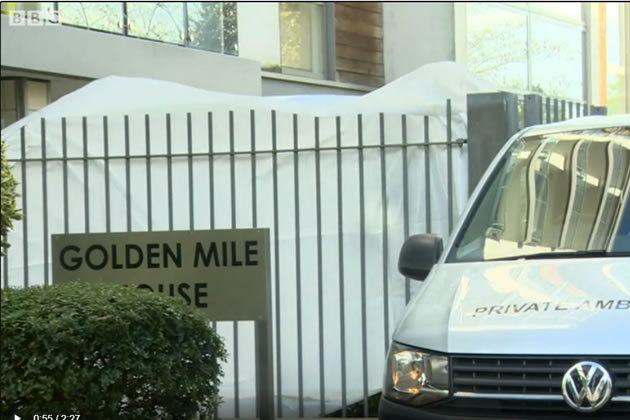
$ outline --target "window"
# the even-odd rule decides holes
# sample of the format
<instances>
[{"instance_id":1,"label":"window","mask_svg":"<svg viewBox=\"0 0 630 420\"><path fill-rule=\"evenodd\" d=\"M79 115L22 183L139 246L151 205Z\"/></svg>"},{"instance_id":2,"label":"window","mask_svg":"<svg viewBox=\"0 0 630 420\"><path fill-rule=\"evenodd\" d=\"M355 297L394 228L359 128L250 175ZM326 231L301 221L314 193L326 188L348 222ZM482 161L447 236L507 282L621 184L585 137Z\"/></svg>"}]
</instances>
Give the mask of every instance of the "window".
<instances>
[{"instance_id":1,"label":"window","mask_svg":"<svg viewBox=\"0 0 630 420\"><path fill-rule=\"evenodd\" d=\"M537 2L535 3L528 3L530 9L534 12L558 19L564 19L565 21L580 24L582 21L582 4L577 2Z\"/></svg>"},{"instance_id":2,"label":"window","mask_svg":"<svg viewBox=\"0 0 630 420\"><path fill-rule=\"evenodd\" d=\"M548 95L558 97L583 98L583 79L582 29L579 27L561 24L534 16L531 18L532 36L530 44L531 75L530 90L544 93Z\"/></svg>"},{"instance_id":3,"label":"window","mask_svg":"<svg viewBox=\"0 0 630 420\"><path fill-rule=\"evenodd\" d=\"M99 2L59 2L58 7L60 18L62 23L115 33L123 33L123 3Z\"/></svg>"},{"instance_id":4,"label":"window","mask_svg":"<svg viewBox=\"0 0 630 420\"><path fill-rule=\"evenodd\" d=\"M7 80L3 79L1 82L0 94L1 100L1 123L2 129L18 120L18 108L16 92L16 80Z\"/></svg>"},{"instance_id":5,"label":"window","mask_svg":"<svg viewBox=\"0 0 630 420\"><path fill-rule=\"evenodd\" d=\"M516 141L506 155L501 167L481 196L449 258L451 262L478 261L499 258L512 258L529 254L562 251L606 250L614 252L630 252L630 238L627 223L630 211L628 193L630 189L630 131L626 126L601 129L590 129L525 137Z\"/></svg>"},{"instance_id":6,"label":"window","mask_svg":"<svg viewBox=\"0 0 630 420\"><path fill-rule=\"evenodd\" d=\"M148 2L138 3L135 2L131 3L127 3L128 27L128 34L132 36L171 43L178 44L184 44L185 35L184 32L184 15L182 3Z\"/></svg>"},{"instance_id":7,"label":"window","mask_svg":"<svg viewBox=\"0 0 630 420\"><path fill-rule=\"evenodd\" d=\"M47 105L49 101L48 89L49 85L47 81L37 80L30 80L18 77L6 78L1 80L0 97L1 95L1 113L2 127L4 128L31 113L37 111Z\"/></svg>"},{"instance_id":8,"label":"window","mask_svg":"<svg viewBox=\"0 0 630 420\"><path fill-rule=\"evenodd\" d=\"M471 70L502 88L533 91L552 96L580 99L584 98L584 28L581 3L522 3L506 4L467 4L467 55L468 65Z\"/></svg>"},{"instance_id":9,"label":"window","mask_svg":"<svg viewBox=\"0 0 630 420\"><path fill-rule=\"evenodd\" d=\"M606 21L605 42L606 50L606 65L607 105L609 114L619 114L630 111L625 108L627 87L626 82L628 76L624 63L626 58L624 53L630 46L628 43L628 32L629 28L625 28L623 23L624 9L627 5L616 3L605 3Z\"/></svg>"},{"instance_id":10,"label":"window","mask_svg":"<svg viewBox=\"0 0 630 420\"><path fill-rule=\"evenodd\" d=\"M25 97L24 105L25 109L25 115L29 115L30 113L35 112L44 107L48 104L48 82L32 80L26 80L24 93Z\"/></svg>"},{"instance_id":11,"label":"window","mask_svg":"<svg viewBox=\"0 0 630 420\"><path fill-rule=\"evenodd\" d=\"M3 12L14 9L25 10L58 10L63 24L179 45L193 47L210 51L233 55L239 55L237 8L237 2L28 2L11 3L11 9L6 2L1 4Z\"/></svg>"},{"instance_id":12,"label":"window","mask_svg":"<svg viewBox=\"0 0 630 420\"><path fill-rule=\"evenodd\" d=\"M237 7L235 2L199 2L195 3L187 3L187 8L189 39L189 45L195 47L211 51L222 52L232 55L238 55L238 38L237 15Z\"/></svg>"},{"instance_id":13,"label":"window","mask_svg":"<svg viewBox=\"0 0 630 420\"><path fill-rule=\"evenodd\" d=\"M502 87L522 89L527 89L527 18L523 14L479 4L469 4L467 11L468 48L467 55L469 69L484 78Z\"/></svg>"},{"instance_id":14,"label":"window","mask_svg":"<svg viewBox=\"0 0 630 420\"><path fill-rule=\"evenodd\" d=\"M281 50L281 64L283 68L312 73L323 76L326 72L324 47L325 43L324 18L324 5L320 3L280 3L280 28Z\"/></svg>"}]
</instances>

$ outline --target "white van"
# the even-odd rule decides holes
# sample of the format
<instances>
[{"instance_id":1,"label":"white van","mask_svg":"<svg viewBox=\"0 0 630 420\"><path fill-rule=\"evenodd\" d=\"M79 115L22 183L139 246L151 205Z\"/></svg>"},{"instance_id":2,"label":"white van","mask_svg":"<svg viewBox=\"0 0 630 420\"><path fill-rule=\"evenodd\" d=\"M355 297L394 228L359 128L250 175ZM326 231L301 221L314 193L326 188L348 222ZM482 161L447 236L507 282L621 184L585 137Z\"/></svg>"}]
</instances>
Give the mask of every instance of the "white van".
<instances>
[{"instance_id":1,"label":"white van","mask_svg":"<svg viewBox=\"0 0 630 420\"><path fill-rule=\"evenodd\" d=\"M398 268L403 275L426 283L410 303L394 334L386 364L379 419L404 419L571 418L630 419L630 115L618 117L590 117L523 130L507 142L480 182L443 253L441 239L431 235L415 235L403 243Z\"/></svg>"}]
</instances>

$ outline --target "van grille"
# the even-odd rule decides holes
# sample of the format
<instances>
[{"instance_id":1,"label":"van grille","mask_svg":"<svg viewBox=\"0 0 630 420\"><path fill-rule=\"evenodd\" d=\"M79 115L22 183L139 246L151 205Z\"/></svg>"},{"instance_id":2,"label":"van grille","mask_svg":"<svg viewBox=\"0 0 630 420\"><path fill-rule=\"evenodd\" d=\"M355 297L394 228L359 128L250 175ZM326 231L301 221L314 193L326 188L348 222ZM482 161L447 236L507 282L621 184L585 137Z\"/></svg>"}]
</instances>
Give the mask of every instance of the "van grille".
<instances>
[{"instance_id":1,"label":"van grille","mask_svg":"<svg viewBox=\"0 0 630 420\"><path fill-rule=\"evenodd\" d=\"M430 406L425 410L436 415L459 417L487 419L491 418L504 420L509 419L582 420L586 419L627 420L630 416L630 403L612 401L595 413L579 413L570 408L564 401L514 400L496 400L465 398L453 398Z\"/></svg>"},{"instance_id":2,"label":"van grille","mask_svg":"<svg viewBox=\"0 0 630 420\"><path fill-rule=\"evenodd\" d=\"M495 357L465 356L454 356L452 360L452 367L454 392L485 393L556 395L561 395L561 381L565 373L571 366L580 361L585 360L598 362L610 372L614 384L613 396L630 396L630 358L624 357L595 358L589 357L568 358L556 357L513 357L509 356Z\"/></svg>"},{"instance_id":3,"label":"van grille","mask_svg":"<svg viewBox=\"0 0 630 420\"><path fill-rule=\"evenodd\" d=\"M608 370L613 380L613 397L624 397L607 403L605 407L593 414L594 418L603 415L610 419L630 419L630 400L626 400L630 395L630 357L554 357L476 356L452 356L451 361L454 397L432 407L437 413L464 416L472 412L481 417L510 418L520 418L534 415L538 418L569 419L591 417L574 411L563 401L561 391L561 381L566 371L577 362L585 360L598 362ZM491 397L496 394L496 398Z\"/></svg>"}]
</instances>

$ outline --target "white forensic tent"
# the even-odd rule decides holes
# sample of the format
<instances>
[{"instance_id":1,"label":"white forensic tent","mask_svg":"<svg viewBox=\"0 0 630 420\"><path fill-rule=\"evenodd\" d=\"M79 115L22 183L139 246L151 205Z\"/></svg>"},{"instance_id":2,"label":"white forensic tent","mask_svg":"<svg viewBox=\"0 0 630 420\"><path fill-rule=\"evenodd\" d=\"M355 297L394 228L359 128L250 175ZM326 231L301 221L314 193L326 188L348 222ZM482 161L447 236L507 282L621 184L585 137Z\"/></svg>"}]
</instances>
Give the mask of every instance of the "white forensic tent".
<instances>
[{"instance_id":1,"label":"white forensic tent","mask_svg":"<svg viewBox=\"0 0 630 420\"><path fill-rule=\"evenodd\" d=\"M430 143L446 142L446 99L452 100L452 139L466 138L466 94L494 90L490 85L453 62L429 64L375 91L360 97L327 96L255 97L212 92L169 82L139 78L109 77L91 83L4 129L1 136L8 142L8 158L14 160L14 172L25 192L26 238L23 222L17 223L7 239L13 244L3 262L3 287L43 284L50 276L50 247L45 240L49 234L86 232L207 229L211 228L252 227L252 163L255 159L256 227L270 227L273 264L277 239L279 265L272 268L273 296L274 355L282 415L297 415L302 403L305 415L319 415L321 391L328 413L341 407L342 399L351 402L363 399L366 383L369 394L380 390L386 346L405 305L405 281L397 271L398 250L403 241L405 215L412 234L426 231L424 153L430 153L431 231L448 237L446 145L407 148L408 191L402 191L403 147L378 148L379 143L394 145L424 141L424 116L428 116ZM234 345L233 324L219 323L218 328L231 355L224 369L222 417L233 417L237 382L240 416L253 416L255 395L253 323L238 323L238 349ZM465 147L452 147L453 210L457 218L467 202L467 156ZM321 297L318 281L317 181L315 174L319 154L321 199ZM363 148L315 151L315 124L321 148L358 146L360 130ZM360 222L360 184L364 186L364 227ZM277 215L274 206L274 148L276 153ZM320 354L320 315L323 322L323 354ZM341 163L341 193L338 189L338 155ZM362 231L365 239L363 268L360 241ZM296 230L296 202L299 207L299 236ZM232 355L238 350L238 378ZM171 150L168 146L166 125L170 126ZM274 236L274 215L278 221L278 236ZM323 392L320 385L320 367L324 374ZM342 214L343 230L340 234L338 214ZM340 324L343 319L345 334L342 342ZM404 193L409 203L403 208Z\"/></svg>"}]
</instances>

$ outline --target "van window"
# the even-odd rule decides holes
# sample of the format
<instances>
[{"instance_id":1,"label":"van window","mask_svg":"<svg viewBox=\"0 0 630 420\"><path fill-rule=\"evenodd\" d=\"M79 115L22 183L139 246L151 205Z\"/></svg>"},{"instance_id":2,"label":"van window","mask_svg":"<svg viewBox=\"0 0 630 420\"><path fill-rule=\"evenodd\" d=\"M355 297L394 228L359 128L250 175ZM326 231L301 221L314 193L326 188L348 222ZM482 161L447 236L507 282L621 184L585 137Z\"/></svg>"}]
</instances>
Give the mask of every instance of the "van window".
<instances>
[{"instance_id":1,"label":"van window","mask_svg":"<svg viewBox=\"0 0 630 420\"><path fill-rule=\"evenodd\" d=\"M630 126L608 129L584 130L525 137L517 140L507 154L500 169L473 209L456 241L447 262L492 260L543 253L600 250L612 255L630 252Z\"/></svg>"}]
</instances>

